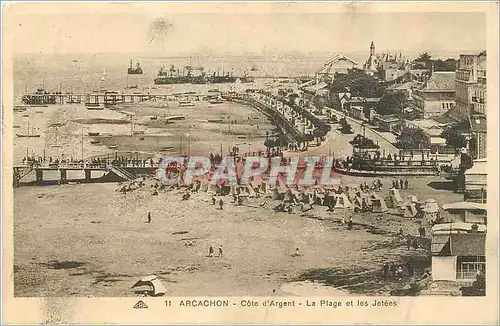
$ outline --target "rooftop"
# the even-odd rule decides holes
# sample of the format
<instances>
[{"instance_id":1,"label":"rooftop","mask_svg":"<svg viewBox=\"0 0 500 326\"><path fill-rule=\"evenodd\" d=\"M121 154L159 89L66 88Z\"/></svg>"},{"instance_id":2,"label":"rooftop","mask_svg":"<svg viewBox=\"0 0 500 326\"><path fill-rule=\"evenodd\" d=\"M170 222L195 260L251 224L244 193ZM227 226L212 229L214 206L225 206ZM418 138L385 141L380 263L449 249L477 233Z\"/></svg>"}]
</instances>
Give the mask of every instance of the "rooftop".
<instances>
[{"instance_id":1,"label":"rooftop","mask_svg":"<svg viewBox=\"0 0 500 326\"><path fill-rule=\"evenodd\" d=\"M487 121L485 116L481 115L472 115L474 116L469 116L469 121L470 127L472 132L486 132L487 130Z\"/></svg>"},{"instance_id":2,"label":"rooftop","mask_svg":"<svg viewBox=\"0 0 500 326\"><path fill-rule=\"evenodd\" d=\"M434 72L429 79L426 84L423 90L434 91L447 91L445 90L454 91L455 89L455 80L456 76L455 72L443 72Z\"/></svg>"}]
</instances>

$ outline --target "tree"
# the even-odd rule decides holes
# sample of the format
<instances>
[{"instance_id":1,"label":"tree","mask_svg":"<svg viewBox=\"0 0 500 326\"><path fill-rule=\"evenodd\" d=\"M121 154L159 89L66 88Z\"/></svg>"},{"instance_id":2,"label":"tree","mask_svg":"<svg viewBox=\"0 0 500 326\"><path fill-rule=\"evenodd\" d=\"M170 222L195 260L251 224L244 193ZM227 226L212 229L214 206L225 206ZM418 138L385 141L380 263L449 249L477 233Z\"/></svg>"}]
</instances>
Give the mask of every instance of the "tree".
<instances>
[{"instance_id":1,"label":"tree","mask_svg":"<svg viewBox=\"0 0 500 326\"><path fill-rule=\"evenodd\" d=\"M401 92L397 92L395 93L387 93L383 95L383 96L377 104L375 109L379 114L383 115L398 114L402 113L405 108L410 104L405 94Z\"/></svg>"},{"instance_id":2,"label":"tree","mask_svg":"<svg viewBox=\"0 0 500 326\"><path fill-rule=\"evenodd\" d=\"M421 129L417 128L403 127L400 134L396 137L396 146L401 149L426 149L430 147L430 138Z\"/></svg>"},{"instance_id":3,"label":"tree","mask_svg":"<svg viewBox=\"0 0 500 326\"><path fill-rule=\"evenodd\" d=\"M437 60L432 61L434 65L434 71L456 71L458 62L458 60L451 58L449 58L445 60L444 61L439 59Z\"/></svg>"},{"instance_id":4,"label":"tree","mask_svg":"<svg viewBox=\"0 0 500 326\"><path fill-rule=\"evenodd\" d=\"M464 135L463 135L461 126L459 124L455 124L445 129L442 133L441 137L445 139L448 146L455 148L462 148L466 146L467 141Z\"/></svg>"},{"instance_id":5,"label":"tree","mask_svg":"<svg viewBox=\"0 0 500 326\"><path fill-rule=\"evenodd\" d=\"M426 52L424 52L419 55L419 57L415 60L418 61L427 62L431 60L431 55Z\"/></svg>"},{"instance_id":6,"label":"tree","mask_svg":"<svg viewBox=\"0 0 500 326\"><path fill-rule=\"evenodd\" d=\"M380 97L383 93L383 88L381 84L372 76L367 75L363 70L357 69L351 69L347 74L343 74L337 73L333 81L329 84L329 88L330 92L334 94L349 91L352 96L371 97Z\"/></svg>"}]
</instances>

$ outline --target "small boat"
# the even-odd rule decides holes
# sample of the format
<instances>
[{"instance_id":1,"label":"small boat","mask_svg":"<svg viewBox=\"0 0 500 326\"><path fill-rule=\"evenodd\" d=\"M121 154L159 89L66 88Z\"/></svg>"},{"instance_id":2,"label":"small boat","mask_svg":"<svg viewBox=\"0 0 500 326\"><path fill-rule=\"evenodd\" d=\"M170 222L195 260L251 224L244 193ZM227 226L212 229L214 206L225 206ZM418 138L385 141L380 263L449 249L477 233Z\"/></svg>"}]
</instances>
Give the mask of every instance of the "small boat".
<instances>
[{"instance_id":1,"label":"small boat","mask_svg":"<svg viewBox=\"0 0 500 326\"><path fill-rule=\"evenodd\" d=\"M143 134L146 132L143 130L141 131L134 131L133 134L136 135Z\"/></svg>"},{"instance_id":2,"label":"small boat","mask_svg":"<svg viewBox=\"0 0 500 326\"><path fill-rule=\"evenodd\" d=\"M224 120L220 118L218 119L207 119L208 122L219 123L223 121Z\"/></svg>"},{"instance_id":3,"label":"small boat","mask_svg":"<svg viewBox=\"0 0 500 326\"><path fill-rule=\"evenodd\" d=\"M247 139L247 136L241 135L236 138L240 139Z\"/></svg>"},{"instance_id":4,"label":"small boat","mask_svg":"<svg viewBox=\"0 0 500 326\"><path fill-rule=\"evenodd\" d=\"M29 117L29 114L25 114L23 115L21 116L23 117Z\"/></svg>"},{"instance_id":5,"label":"small boat","mask_svg":"<svg viewBox=\"0 0 500 326\"><path fill-rule=\"evenodd\" d=\"M16 112L23 112L27 110L27 107L23 106L14 106L13 111Z\"/></svg>"},{"instance_id":6,"label":"small boat","mask_svg":"<svg viewBox=\"0 0 500 326\"><path fill-rule=\"evenodd\" d=\"M40 114L38 113L43 113L43 111L41 111L38 110L34 112L36 113Z\"/></svg>"},{"instance_id":7,"label":"small boat","mask_svg":"<svg viewBox=\"0 0 500 326\"><path fill-rule=\"evenodd\" d=\"M167 116L163 119L166 121L172 121L181 120L185 120L185 116L181 116L173 115L171 116Z\"/></svg>"},{"instance_id":8,"label":"small boat","mask_svg":"<svg viewBox=\"0 0 500 326\"><path fill-rule=\"evenodd\" d=\"M220 92L219 89L211 89L209 90L207 91L209 92Z\"/></svg>"},{"instance_id":9,"label":"small boat","mask_svg":"<svg viewBox=\"0 0 500 326\"><path fill-rule=\"evenodd\" d=\"M154 116L150 117L150 120L157 120L158 117L157 116Z\"/></svg>"},{"instance_id":10,"label":"small boat","mask_svg":"<svg viewBox=\"0 0 500 326\"><path fill-rule=\"evenodd\" d=\"M88 102L84 104L86 105L84 106L86 106L88 110L102 110L104 109L104 105L103 105L99 103L92 103Z\"/></svg>"},{"instance_id":11,"label":"small boat","mask_svg":"<svg viewBox=\"0 0 500 326\"><path fill-rule=\"evenodd\" d=\"M35 134L34 132L35 128L30 128L29 124L28 123L27 132L26 134L20 134L16 133L17 138L18 137L25 138L39 138L40 136L40 134ZM30 131L31 129L31 133Z\"/></svg>"},{"instance_id":12,"label":"small boat","mask_svg":"<svg viewBox=\"0 0 500 326\"><path fill-rule=\"evenodd\" d=\"M192 102L188 101L179 101L179 107L191 107L195 105Z\"/></svg>"},{"instance_id":13,"label":"small boat","mask_svg":"<svg viewBox=\"0 0 500 326\"><path fill-rule=\"evenodd\" d=\"M60 145L55 144L51 145L51 148L59 148L63 147Z\"/></svg>"},{"instance_id":14,"label":"small boat","mask_svg":"<svg viewBox=\"0 0 500 326\"><path fill-rule=\"evenodd\" d=\"M167 147L163 147L162 146L161 151L173 151L174 149L174 147L172 146L165 146Z\"/></svg>"},{"instance_id":15,"label":"small boat","mask_svg":"<svg viewBox=\"0 0 500 326\"><path fill-rule=\"evenodd\" d=\"M109 148L112 149L116 149L119 147L116 145L110 145Z\"/></svg>"},{"instance_id":16,"label":"small boat","mask_svg":"<svg viewBox=\"0 0 500 326\"><path fill-rule=\"evenodd\" d=\"M92 140L91 139L90 144L98 144L101 142L98 140Z\"/></svg>"},{"instance_id":17,"label":"small boat","mask_svg":"<svg viewBox=\"0 0 500 326\"><path fill-rule=\"evenodd\" d=\"M40 134L17 134L16 132L16 136L19 137L24 137L22 138L31 137L37 138L40 137Z\"/></svg>"},{"instance_id":18,"label":"small boat","mask_svg":"<svg viewBox=\"0 0 500 326\"><path fill-rule=\"evenodd\" d=\"M145 138L144 137L140 137L139 141L140 140L144 140Z\"/></svg>"},{"instance_id":19,"label":"small boat","mask_svg":"<svg viewBox=\"0 0 500 326\"><path fill-rule=\"evenodd\" d=\"M211 99L210 98L209 103L214 104L219 104L224 103L224 101L220 99Z\"/></svg>"},{"instance_id":20,"label":"small boat","mask_svg":"<svg viewBox=\"0 0 500 326\"><path fill-rule=\"evenodd\" d=\"M90 132L89 131L88 136L99 136L100 134L100 132Z\"/></svg>"},{"instance_id":21,"label":"small boat","mask_svg":"<svg viewBox=\"0 0 500 326\"><path fill-rule=\"evenodd\" d=\"M16 129L21 127L18 125L14 125L13 128L17 128Z\"/></svg>"}]
</instances>

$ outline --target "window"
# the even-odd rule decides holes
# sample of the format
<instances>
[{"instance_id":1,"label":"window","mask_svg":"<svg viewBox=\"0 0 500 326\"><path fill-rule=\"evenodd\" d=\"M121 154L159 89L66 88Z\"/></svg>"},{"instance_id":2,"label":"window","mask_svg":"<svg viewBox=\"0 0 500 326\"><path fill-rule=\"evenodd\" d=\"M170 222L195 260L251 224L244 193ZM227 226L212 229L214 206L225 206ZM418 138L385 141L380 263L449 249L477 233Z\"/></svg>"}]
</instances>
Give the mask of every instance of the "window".
<instances>
[{"instance_id":1,"label":"window","mask_svg":"<svg viewBox=\"0 0 500 326\"><path fill-rule=\"evenodd\" d=\"M480 271L484 274L486 270L485 256L474 256L470 257L462 256L457 257L456 274L456 279L469 279L474 280L476 277L478 271Z\"/></svg>"}]
</instances>

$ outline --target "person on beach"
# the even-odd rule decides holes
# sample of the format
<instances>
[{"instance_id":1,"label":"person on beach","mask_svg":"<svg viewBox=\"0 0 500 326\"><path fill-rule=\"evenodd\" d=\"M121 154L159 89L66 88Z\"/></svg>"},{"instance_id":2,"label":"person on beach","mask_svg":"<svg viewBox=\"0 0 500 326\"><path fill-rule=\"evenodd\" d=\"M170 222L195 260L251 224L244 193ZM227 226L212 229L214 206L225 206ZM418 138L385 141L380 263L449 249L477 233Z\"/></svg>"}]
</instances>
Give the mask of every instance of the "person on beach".
<instances>
[{"instance_id":1,"label":"person on beach","mask_svg":"<svg viewBox=\"0 0 500 326\"><path fill-rule=\"evenodd\" d=\"M212 205L215 205L216 204L216 200L214 196L212 196L211 201L212 201Z\"/></svg>"},{"instance_id":2,"label":"person on beach","mask_svg":"<svg viewBox=\"0 0 500 326\"><path fill-rule=\"evenodd\" d=\"M219 205L221 211L223 208L223 200L221 199L219 201Z\"/></svg>"},{"instance_id":3,"label":"person on beach","mask_svg":"<svg viewBox=\"0 0 500 326\"><path fill-rule=\"evenodd\" d=\"M151 223L151 212L148 212L147 221L147 223Z\"/></svg>"},{"instance_id":4,"label":"person on beach","mask_svg":"<svg viewBox=\"0 0 500 326\"><path fill-rule=\"evenodd\" d=\"M352 230L353 226L353 221L352 217L350 217L348 223L348 230Z\"/></svg>"},{"instance_id":5,"label":"person on beach","mask_svg":"<svg viewBox=\"0 0 500 326\"><path fill-rule=\"evenodd\" d=\"M409 186L409 183L407 179L406 179L404 183L404 188L407 190Z\"/></svg>"},{"instance_id":6,"label":"person on beach","mask_svg":"<svg viewBox=\"0 0 500 326\"><path fill-rule=\"evenodd\" d=\"M383 266L384 279L388 279L387 278L389 271L390 267L388 262L386 262Z\"/></svg>"},{"instance_id":7,"label":"person on beach","mask_svg":"<svg viewBox=\"0 0 500 326\"><path fill-rule=\"evenodd\" d=\"M213 257L214 251L212 244L211 246L210 244L209 249L208 257Z\"/></svg>"},{"instance_id":8,"label":"person on beach","mask_svg":"<svg viewBox=\"0 0 500 326\"><path fill-rule=\"evenodd\" d=\"M223 256L223 252L222 245L220 245L218 249L218 253L217 257L221 257Z\"/></svg>"}]
</instances>

